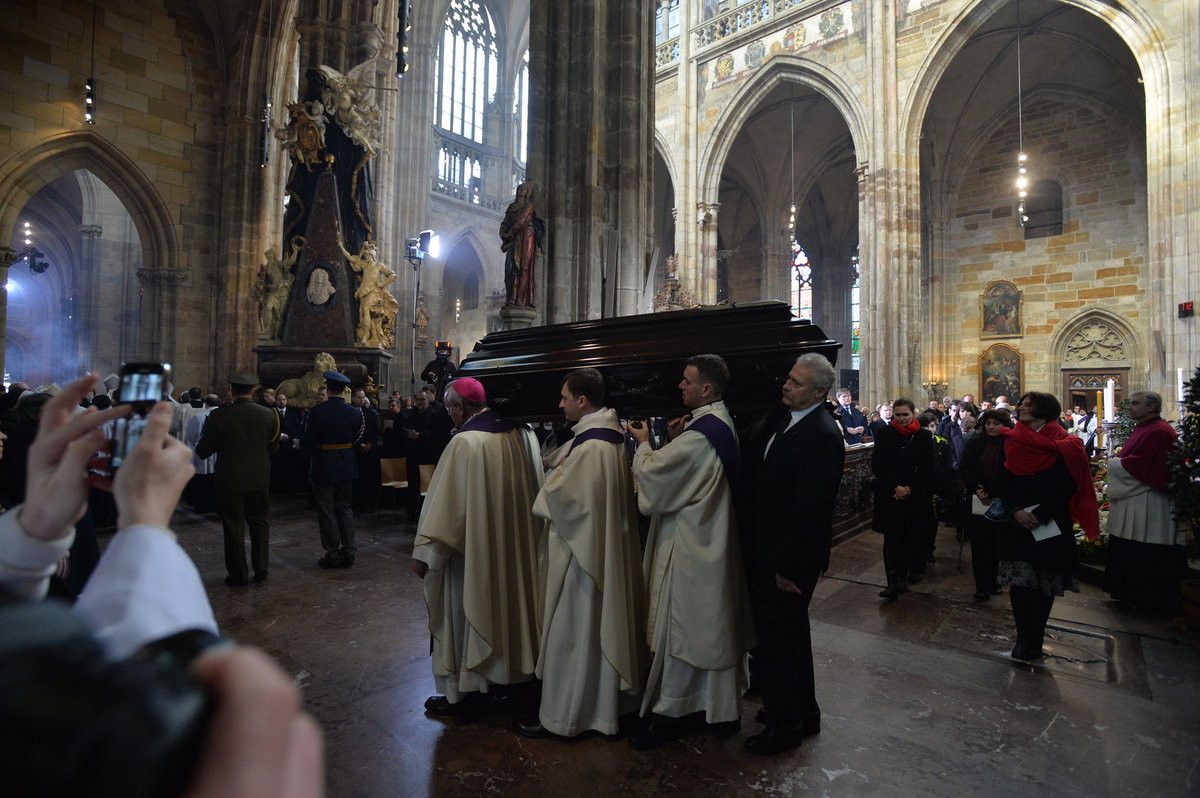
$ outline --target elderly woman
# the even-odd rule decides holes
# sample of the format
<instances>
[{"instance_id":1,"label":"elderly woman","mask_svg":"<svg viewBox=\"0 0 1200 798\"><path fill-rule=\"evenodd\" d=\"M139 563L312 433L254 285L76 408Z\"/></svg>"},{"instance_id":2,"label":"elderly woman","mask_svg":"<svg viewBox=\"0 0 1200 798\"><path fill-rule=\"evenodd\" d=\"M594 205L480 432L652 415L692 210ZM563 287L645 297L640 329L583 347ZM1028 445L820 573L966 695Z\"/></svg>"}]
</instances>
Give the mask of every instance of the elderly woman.
<instances>
[{"instance_id":1,"label":"elderly woman","mask_svg":"<svg viewBox=\"0 0 1200 798\"><path fill-rule=\"evenodd\" d=\"M1099 536L1098 509L1088 459L1078 438L1069 434L1056 422L1062 407L1053 395L1033 391L1022 396L1017 405L1018 424L1012 430L1001 429L1004 440L1004 476L998 489L1003 510L1010 515L1013 522L999 538L999 584L1010 584L1010 598L1018 636L1011 656L1017 660L1035 660L1042 657L1045 628L1055 597L1067 590L1078 592L1074 537L1072 520L1078 521L1091 540Z\"/></svg>"},{"instance_id":2,"label":"elderly woman","mask_svg":"<svg viewBox=\"0 0 1200 798\"><path fill-rule=\"evenodd\" d=\"M973 511L967 518L966 524L971 546L972 564L976 590L974 596L975 602L985 602L995 593L999 592L997 581L998 562L997 555L997 535L1008 532L1005 520L995 521L985 517L981 511L998 495L1004 471L1004 439L1000 432L1013 426L1008 410L994 409L983 413L980 419L983 430L981 434L973 435L964 444L958 466L960 476L966 489L978 501L972 500Z\"/></svg>"},{"instance_id":3,"label":"elderly woman","mask_svg":"<svg viewBox=\"0 0 1200 798\"><path fill-rule=\"evenodd\" d=\"M907 591L908 574L923 572L926 550L923 545L933 514L932 490L936 476L936 466L932 434L917 422L914 401L902 397L893 402L891 423L877 431L872 457L872 469L876 480L874 510L874 529L884 534L884 556L887 585L878 595L889 603L896 601L900 593Z\"/></svg>"},{"instance_id":4,"label":"elderly woman","mask_svg":"<svg viewBox=\"0 0 1200 798\"><path fill-rule=\"evenodd\" d=\"M1114 598L1126 604L1170 616L1178 614L1181 609L1179 582L1186 574L1187 566L1182 537L1173 517L1171 500L1168 494L1169 472L1168 458L1178 439L1173 426L1161 418L1162 398L1155 392L1136 392L1130 397L1128 413L1136 426L1116 459L1109 460L1108 469L1108 496L1111 508L1108 518L1109 550L1104 587Z\"/></svg>"}]
</instances>

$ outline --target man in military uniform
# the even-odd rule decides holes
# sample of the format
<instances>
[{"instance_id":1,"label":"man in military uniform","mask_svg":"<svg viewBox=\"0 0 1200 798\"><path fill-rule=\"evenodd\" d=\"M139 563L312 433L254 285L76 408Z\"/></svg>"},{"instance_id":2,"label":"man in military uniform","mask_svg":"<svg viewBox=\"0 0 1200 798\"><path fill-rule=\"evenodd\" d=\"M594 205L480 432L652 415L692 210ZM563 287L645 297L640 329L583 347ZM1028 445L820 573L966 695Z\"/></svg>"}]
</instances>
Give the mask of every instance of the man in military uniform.
<instances>
[{"instance_id":1,"label":"man in military uniform","mask_svg":"<svg viewBox=\"0 0 1200 798\"><path fill-rule=\"evenodd\" d=\"M323 568L344 568L353 565L356 551L352 503L354 481L357 476L355 445L363 438L365 422L363 412L357 407L347 404L344 393L350 384L349 378L337 371L325 371L324 376L329 395L328 400L313 407L309 410L300 445L311 453L310 477L317 511L322 545L326 553L317 563Z\"/></svg>"},{"instance_id":2,"label":"man in military uniform","mask_svg":"<svg viewBox=\"0 0 1200 798\"><path fill-rule=\"evenodd\" d=\"M249 583L244 543L247 525L250 531L251 559L256 583L265 580L268 575L270 457L279 447L279 419L275 411L255 403L251 395L259 379L253 374L236 372L229 375L233 404L213 410L207 419L196 447L196 456L203 459L217 453L215 484L217 508L223 527L227 586L244 586Z\"/></svg>"}]
</instances>

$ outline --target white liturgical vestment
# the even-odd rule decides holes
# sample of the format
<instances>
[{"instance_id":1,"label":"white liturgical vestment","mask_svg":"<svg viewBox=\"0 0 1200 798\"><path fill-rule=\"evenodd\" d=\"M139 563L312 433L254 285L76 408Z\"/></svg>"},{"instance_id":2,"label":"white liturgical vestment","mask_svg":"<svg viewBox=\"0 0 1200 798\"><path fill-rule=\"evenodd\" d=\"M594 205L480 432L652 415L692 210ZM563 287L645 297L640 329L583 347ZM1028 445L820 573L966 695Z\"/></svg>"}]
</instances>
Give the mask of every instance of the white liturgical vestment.
<instances>
[{"instance_id":1,"label":"white liturgical vestment","mask_svg":"<svg viewBox=\"0 0 1200 798\"><path fill-rule=\"evenodd\" d=\"M732 490L722 460L710 439L694 428L707 416L726 426L736 445L733 424L722 401L696 408L684 431L660 450L653 450L648 443L639 445L632 459L640 512L653 516L644 557L644 574L648 587L647 641L654 655L641 710L675 718L702 711L708 723L728 722L739 718L739 699L746 686L745 653L754 646L755 637L733 507Z\"/></svg>"},{"instance_id":2,"label":"white liturgical vestment","mask_svg":"<svg viewBox=\"0 0 1200 798\"><path fill-rule=\"evenodd\" d=\"M455 704L468 692L487 692L490 684L514 684L530 680L534 673L540 636L538 560L544 524L532 515L533 502L541 486L542 474L536 440L529 429L502 420L486 409L469 419L451 440L437 465L419 519L412 557L430 566L423 585L433 643L433 671L438 691Z\"/></svg>"},{"instance_id":3,"label":"white liturgical vestment","mask_svg":"<svg viewBox=\"0 0 1200 798\"><path fill-rule=\"evenodd\" d=\"M549 473L533 507L536 515L549 519L545 611L537 674L543 681L540 720L544 728L563 736L574 736L592 729L608 735L617 733L619 715L636 709L642 686L644 602L638 524L632 477L625 455L624 436L614 410L601 409L577 421L569 451L558 467Z\"/></svg>"}]
</instances>

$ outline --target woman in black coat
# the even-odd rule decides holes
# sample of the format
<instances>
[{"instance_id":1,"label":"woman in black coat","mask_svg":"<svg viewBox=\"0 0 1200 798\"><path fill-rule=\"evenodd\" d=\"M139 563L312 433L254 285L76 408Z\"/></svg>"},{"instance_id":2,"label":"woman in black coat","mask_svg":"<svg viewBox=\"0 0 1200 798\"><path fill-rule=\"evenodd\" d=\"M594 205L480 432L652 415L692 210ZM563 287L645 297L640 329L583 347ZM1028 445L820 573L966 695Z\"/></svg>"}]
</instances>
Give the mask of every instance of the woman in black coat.
<instances>
[{"instance_id":1,"label":"woman in black coat","mask_svg":"<svg viewBox=\"0 0 1200 798\"><path fill-rule=\"evenodd\" d=\"M1019 422L1013 430L1001 430L1005 440L1004 476L999 487L999 497L1014 523L998 538L999 584L1010 584L1010 596L1018 638L1012 652L1013 659L1030 660L1042 658L1045 627L1056 595L1078 590L1073 519L1090 535L1098 535L1098 507L1088 461L1079 439L1064 431L1057 421L1062 406L1051 394L1032 392L1022 396L1016 408Z\"/></svg>"},{"instance_id":2,"label":"woman in black coat","mask_svg":"<svg viewBox=\"0 0 1200 798\"><path fill-rule=\"evenodd\" d=\"M1001 481L1004 475L1004 439L1001 429L1010 429L1013 425L1007 409L986 410L981 417L982 432L971 436L964 445L958 464L960 477L968 493L976 497L982 505L988 505L1000 492ZM999 590L997 583L998 562L997 549L997 535L1010 533L1005 526L1012 522L1006 519L992 520L981 514L967 513L966 525L971 545L972 564L976 589L974 596L975 602L984 602Z\"/></svg>"},{"instance_id":3,"label":"woman in black coat","mask_svg":"<svg viewBox=\"0 0 1200 798\"><path fill-rule=\"evenodd\" d=\"M936 472L932 433L920 427L915 415L915 406L911 399L901 398L893 401L893 415L889 425L878 430L875 440L871 466L875 477L874 529L884 534L884 557L888 586L878 594L889 602L896 601L900 593L907 590L907 574L916 570L917 558L921 559L921 571L926 552L922 544L933 516L932 490Z\"/></svg>"}]
</instances>

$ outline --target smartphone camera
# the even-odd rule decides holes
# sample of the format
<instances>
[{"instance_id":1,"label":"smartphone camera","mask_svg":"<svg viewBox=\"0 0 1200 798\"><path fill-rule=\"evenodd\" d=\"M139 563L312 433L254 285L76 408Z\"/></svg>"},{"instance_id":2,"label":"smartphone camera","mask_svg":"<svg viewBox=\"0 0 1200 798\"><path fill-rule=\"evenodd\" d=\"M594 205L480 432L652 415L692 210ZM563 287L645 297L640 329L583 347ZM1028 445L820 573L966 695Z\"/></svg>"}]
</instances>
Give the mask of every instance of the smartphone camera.
<instances>
[{"instance_id":1,"label":"smartphone camera","mask_svg":"<svg viewBox=\"0 0 1200 798\"><path fill-rule=\"evenodd\" d=\"M128 363L123 365L118 373L119 383L115 400L116 404L132 406L130 415L114 419L112 438L110 467L114 471L119 467L140 438L146 424L149 410L163 397L170 374L170 365L158 363Z\"/></svg>"}]
</instances>

